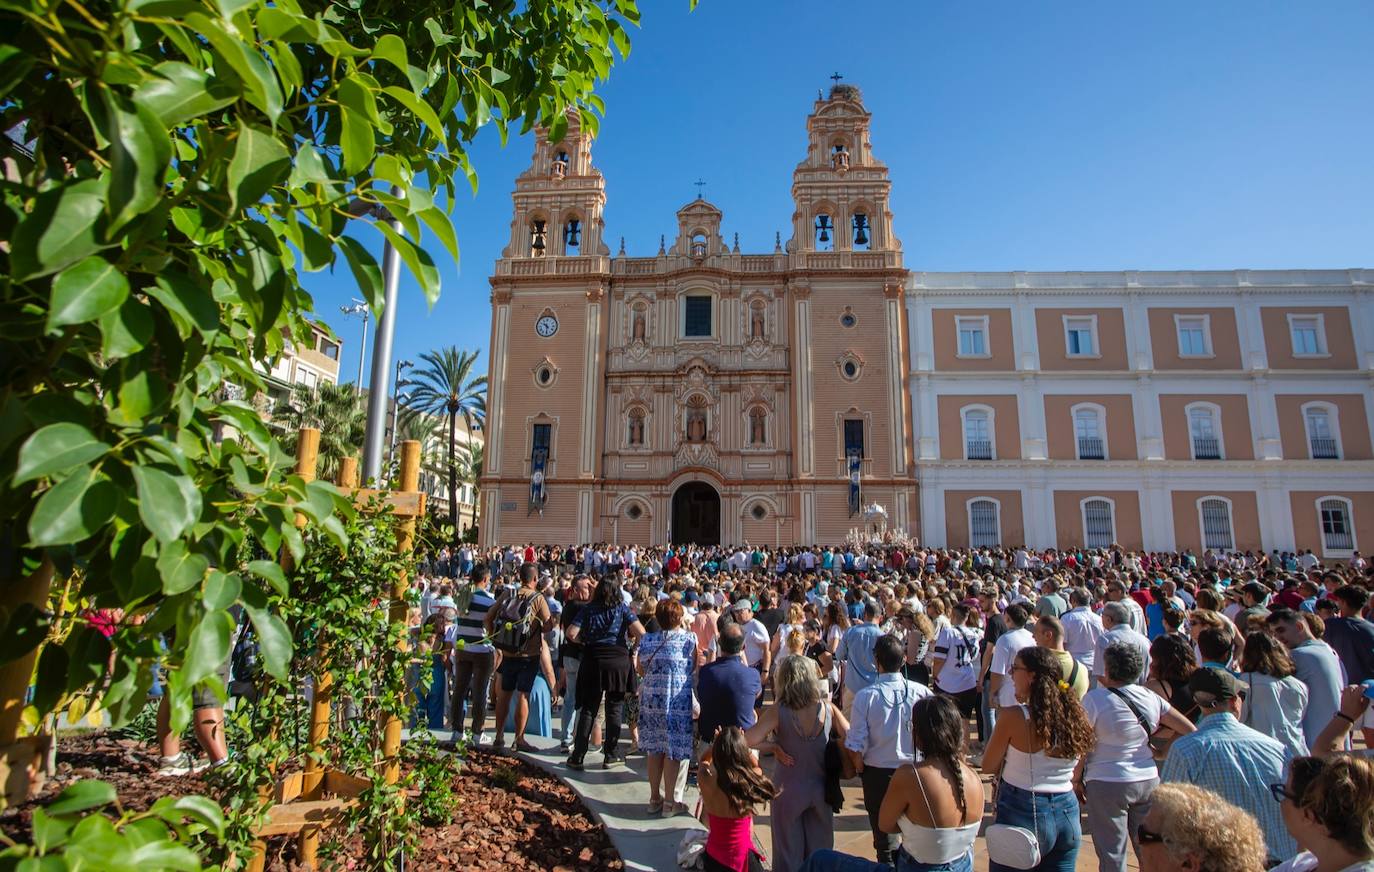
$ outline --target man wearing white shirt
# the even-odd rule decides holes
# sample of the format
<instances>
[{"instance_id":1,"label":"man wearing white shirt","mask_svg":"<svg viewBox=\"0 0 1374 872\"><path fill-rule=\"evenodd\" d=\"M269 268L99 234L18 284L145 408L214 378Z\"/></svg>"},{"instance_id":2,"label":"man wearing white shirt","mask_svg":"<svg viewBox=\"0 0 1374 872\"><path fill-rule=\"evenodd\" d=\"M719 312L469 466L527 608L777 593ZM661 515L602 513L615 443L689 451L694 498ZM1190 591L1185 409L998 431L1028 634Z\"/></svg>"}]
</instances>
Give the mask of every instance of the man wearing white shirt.
<instances>
[{"instance_id":1,"label":"man wearing white shirt","mask_svg":"<svg viewBox=\"0 0 1374 872\"><path fill-rule=\"evenodd\" d=\"M1034 636L1025 626L1028 619L1028 612L1022 605L1012 604L1004 611L1003 616L1008 626L1008 631L1002 634L995 643L989 669L991 680L990 689L994 696L996 705L1003 708L1017 705L1013 683L1010 679L1010 673L1017 653L1023 648L1035 646Z\"/></svg>"},{"instance_id":2,"label":"man wearing white shirt","mask_svg":"<svg viewBox=\"0 0 1374 872\"><path fill-rule=\"evenodd\" d=\"M744 648L743 653L746 664L760 673L761 680L768 675L771 662L771 640L765 625L755 618L751 602L747 599L740 599L734 603L731 610L732 616L736 623L740 625L744 635Z\"/></svg>"},{"instance_id":3,"label":"man wearing white shirt","mask_svg":"<svg viewBox=\"0 0 1374 872\"><path fill-rule=\"evenodd\" d=\"M1130 596L1126 582L1116 579L1109 583L1107 590L1107 597L1108 601L1122 604L1127 611L1126 623L1137 633L1144 634L1147 624L1143 608Z\"/></svg>"},{"instance_id":4,"label":"man wearing white shirt","mask_svg":"<svg viewBox=\"0 0 1374 872\"><path fill-rule=\"evenodd\" d=\"M1085 588L1075 587L1069 594L1071 608L1059 617L1064 629L1064 647L1075 660L1088 669L1090 675L1094 674L1093 670L1098 643L1105 631L1102 619L1088 607L1092 597Z\"/></svg>"},{"instance_id":5,"label":"man wearing white shirt","mask_svg":"<svg viewBox=\"0 0 1374 872\"><path fill-rule=\"evenodd\" d=\"M862 781L864 804L869 816L877 856L880 863L891 863L900 841L896 835L884 833L879 825L879 811L894 773L900 767L912 765L919 757L915 749L911 731L912 709L918 700L933 694L925 685L905 679L900 672L905 659L903 645L894 635L879 637L874 646L873 656L878 673L873 683L859 691L854 698L850 727L843 744Z\"/></svg>"},{"instance_id":6,"label":"man wearing white shirt","mask_svg":"<svg viewBox=\"0 0 1374 872\"><path fill-rule=\"evenodd\" d=\"M1124 602L1109 602L1104 607L1102 614L1102 623L1105 631L1099 640L1094 653L1094 664L1093 675L1101 677L1104 673L1103 653L1108 645L1115 641L1122 640L1134 645L1140 652L1144 665L1142 676L1148 676L1150 662L1149 639L1129 626L1129 611Z\"/></svg>"}]
</instances>

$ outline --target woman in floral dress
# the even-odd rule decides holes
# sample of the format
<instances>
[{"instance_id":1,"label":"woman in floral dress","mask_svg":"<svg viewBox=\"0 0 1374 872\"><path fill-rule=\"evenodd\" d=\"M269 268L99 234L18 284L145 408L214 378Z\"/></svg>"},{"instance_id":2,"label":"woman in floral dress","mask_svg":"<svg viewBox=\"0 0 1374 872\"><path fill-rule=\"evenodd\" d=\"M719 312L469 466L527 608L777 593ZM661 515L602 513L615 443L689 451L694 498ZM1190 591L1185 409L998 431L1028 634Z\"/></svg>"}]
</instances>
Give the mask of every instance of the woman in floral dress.
<instances>
[{"instance_id":1,"label":"woman in floral dress","mask_svg":"<svg viewBox=\"0 0 1374 872\"><path fill-rule=\"evenodd\" d=\"M681 764L690 758L693 746L692 680L696 657L696 635L682 626L684 612L680 603L669 598L657 604L655 616L659 629L643 636L638 647L637 667L642 677L640 688L639 733L640 748L647 754L650 793L649 814L680 814L688 811L679 794L678 777Z\"/></svg>"}]
</instances>

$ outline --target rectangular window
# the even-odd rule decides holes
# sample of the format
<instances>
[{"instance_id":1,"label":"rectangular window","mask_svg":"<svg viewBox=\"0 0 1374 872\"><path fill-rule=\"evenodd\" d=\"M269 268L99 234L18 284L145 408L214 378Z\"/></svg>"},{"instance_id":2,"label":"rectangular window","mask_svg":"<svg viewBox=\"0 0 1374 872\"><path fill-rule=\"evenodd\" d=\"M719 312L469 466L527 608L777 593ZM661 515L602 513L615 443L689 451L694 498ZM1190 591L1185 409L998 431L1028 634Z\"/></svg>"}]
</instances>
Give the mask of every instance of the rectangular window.
<instances>
[{"instance_id":1,"label":"rectangular window","mask_svg":"<svg viewBox=\"0 0 1374 872\"><path fill-rule=\"evenodd\" d=\"M989 357L987 330L988 319L984 317L957 317L956 321L958 338L958 357Z\"/></svg>"},{"instance_id":2,"label":"rectangular window","mask_svg":"<svg viewBox=\"0 0 1374 872\"><path fill-rule=\"evenodd\" d=\"M1201 517L1203 537L1203 547L1207 549L1228 551L1234 548L1229 504L1219 499L1209 499L1201 502Z\"/></svg>"},{"instance_id":3,"label":"rectangular window","mask_svg":"<svg viewBox=\"0 0 1374 872\"><path fill-rule=\"evenodd\" d=\"M1000 543L1000 534L997 504L990 500L977 500L970 504L969 510L970 530L970 546L974 548L997 547Z\"/></svg>"},{"instance_id":4,"label":"rectangular window","mask_svg":"<svg viewBox=\"0 0 1374 872\"><path fill-rule=\"evenodd\" d=\"M1323 318L1319 315L1291 315L1288 317L1294 357L1302 357L1326 356L1327 352L1325 340Z\"/></svg>"},{"instance_id":5,"label":"rectangular window","mask_svg":"<svg viewBox=\"0 0 1374 872\"><path fill-rule=\"evenodd\" d=\"M684 337L709 337L713 335L712 305L712 298L708 296L687 296L684 302Z\"/></svg>"},{"instance_id":6,"label":"rectangular window","mask_svg":"<svg viewBox=\"0 0 1374 872\"><path fill-rule=\"evenodd\" d=\"M1064 317L1066 344L1066 356L1071 357L1096 357L1099 353L1097 348L1096 333L1096 316Z\"/></svg>"},{"instance_id":7,"label":"rectangular window","mask_svg":"<svg viewBox=\"0 0 1374 872\"><path fill-rule=\"evenodd\" d=\"M1184 357L1208 357L1212 356L1210 341L1209 318L1205 316L1175 316L1178 338L1179 356Z\"/></svg>"},{"instance_id":8,"label":"rectangular window","mask_svg":"<svg viewBox=\"0 0 1374 872\"><path fill-rule=\"evenodd\" d=\"M546 459L550 453L551 432L551 424L533 424L532 456L536 455L542 450Z\"/></svg>"},{"instance_id":9,"label":"rectangular window","mask_svg":"<svg viewBox=\"0 0 1374 872\"><path fill-rule=\"evenodd\" d=\"M1085 544L1086 548L1108 548L1114 543L1114 523L1111 504L1105 500L1096 499L1085 502L1083 507Z\"/></svg>"},{"instance_id":10,"label":"rectangular window","mask_svg":"<svg viewBox=\"0 0 1374 872\"><path fill-rule=\"evenodd\" d=\"M1350 518L1346 503L1340 500L1328 499L1321 502L1319 507L1324 547L1327 551L1347 551L1354 549L1354 540Z\"/></svg>"},{"instance_id":11,"label":"rectangular window","mask_svg":"<svg viewBox=\"0 0 1374 872\"><path fill-rule=\"evenodd\" d=\"M1339 446L1331 425L1330 417L1326 409L1309 409L1306 414L1307 428L1309 436L1310 454L1313 459L1339 459Z\"/></svg>"},{"instance_id":12,"label":"rectangular window","mask_svg":"<svg viewBox=\"0 0 1374 872\"><path fill-rule=\"evenodd\" d=\"M855 419L844 420L844 445L846 458L856 452L862 459L864 455L864 421Z\"/></svg>"}]
</instances>

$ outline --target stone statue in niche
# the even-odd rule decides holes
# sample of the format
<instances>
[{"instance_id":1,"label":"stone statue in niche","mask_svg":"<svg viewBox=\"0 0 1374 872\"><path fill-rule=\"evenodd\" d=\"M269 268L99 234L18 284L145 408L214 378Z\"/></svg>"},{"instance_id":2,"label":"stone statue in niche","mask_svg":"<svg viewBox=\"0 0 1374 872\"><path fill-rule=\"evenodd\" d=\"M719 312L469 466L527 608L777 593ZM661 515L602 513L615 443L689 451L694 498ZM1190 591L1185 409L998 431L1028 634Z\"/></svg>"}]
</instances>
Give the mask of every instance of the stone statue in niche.
<instances>
[{"instance_id":1,"label":"stone statue in niche","mask_svg":"<svg viewBox=\"0 0 1374 872\"><path fill-rule=\"evenodd\" d=\"M762 306L753 306L751 310L750 339L761 339L764 337L765 325L765 318Z\"/></svg>"},{"instance_id":2,"label":"stone statue in niche","mask_svg":"<svg viewBox=\"0 0 1374 872\"><path fill-rule=\"evenodd\" d=\"M693 408L687 412L687 441L697 443L704 442L706 438L706 413L703 409Z\"/></svg>"},{"instance_id":3,"label":"stone statue in niche","mask_svg":"<svg viewBox=\"0 0 1374 872\"><path fill-rule=\"evenodd\" d=\"M642 445L644 442L644 419L642 415L637 413L631 415L629 421L629 443L632 445Z\"/></svg>"},{"instance_id":4,"label":"stone statue in niche","mask_svg":"<svg viewBox=\"0 0 1374 872\"><path fill-rule=\"evenodd\" d=\"M750 412L750 443L756 445L761 445L765 443L766 439L766 422L764 410L756 408Z\"/></svg>"},{"instance_id":5,"label":"stone statue in niche","mask_svg":"<svg viewBox=\"0 0 1374 872\"><path fill-rule=\"evenodd\" d=\"M641 342L645 340L646 327L644 310L640 308L633 309L632 328L632 341Z\"/></svg>"}]
</instances>

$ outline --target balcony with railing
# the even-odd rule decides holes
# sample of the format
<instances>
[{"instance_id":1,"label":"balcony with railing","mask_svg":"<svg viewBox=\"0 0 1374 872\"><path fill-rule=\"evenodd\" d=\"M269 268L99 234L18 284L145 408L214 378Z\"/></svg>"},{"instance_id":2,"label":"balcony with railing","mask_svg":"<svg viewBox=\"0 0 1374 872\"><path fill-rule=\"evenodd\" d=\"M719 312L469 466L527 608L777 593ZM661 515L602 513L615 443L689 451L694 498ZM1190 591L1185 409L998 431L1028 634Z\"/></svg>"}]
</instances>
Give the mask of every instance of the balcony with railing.
<instances>
[{"instance_id":1,"label":"balcony with railing","mask_svg":"<svg viewBox=\"0 0 1374 872\"><path fill-rule=\"evenodd\" d=\"M971 460L993 460L992 444L990 440L970 439L966 441L966 459Z\"/></svg>"},{"instance_id":2,"label":"balcony with railing","mask_svg":"<svg viewBox=\"0 0 1374 872\"><path fill-rule=\"evenodd\" d=\"M1213 437L1194 436L1192 440L1194 458L1200 460L1218 460L1222 457L1218 438Z\"/></svg>"},{"instance_id":3,"label":"balcony with railing","mask_svg":"<svg viewBox=\"0 0 1374 872\"><path fill-rule=\"evenodd\" d=\"M1339 453L1337 443L1335 439L1331 437L1312 437L1310 440L1311 459L1339 459Z\"/></svg>"},{"instance_id":4,"label":"balcony with railing","mask_svg":"<svg viewBox=\"0 0 1374 872\"><path fill-rule=\"evenodd\" d=\"M1105 460L1105 449L1102 437L1089 437L1081 436L1077 438L1078 460Z\"/></svg>"}]
</instances>

